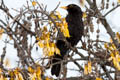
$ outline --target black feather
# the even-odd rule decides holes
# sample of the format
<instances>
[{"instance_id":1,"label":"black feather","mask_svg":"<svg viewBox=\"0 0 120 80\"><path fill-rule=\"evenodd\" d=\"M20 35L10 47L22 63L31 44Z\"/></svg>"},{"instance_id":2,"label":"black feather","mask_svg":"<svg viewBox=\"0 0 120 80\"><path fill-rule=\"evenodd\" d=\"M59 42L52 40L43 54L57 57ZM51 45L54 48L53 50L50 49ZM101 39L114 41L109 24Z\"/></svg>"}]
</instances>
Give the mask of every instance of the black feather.
<instances>
[{"instance_id":1,"label":"black feather","mask_svg":"<svg viewBox=\"0 0 120 80\"><path fill-rule=\"evenodd\" d=\"M66 16L66 20L68 24L69 34L70 32L70 38L66 38L66 39L71 45L72 46L78 45L77 44L81 38L83 34L84 30L84 27L82 19L82 13L81 8L74 4L71 4L66 7L68 7L67 12L68 10L68 15ZM61 55L59 55L55 54L53 58L52 63L56 63L62 60L63 60L64 57L69 49L66 45L64 41L60 40L58 40L56 44L57 47L59 48ZM59 76L59 75L61 68L61 64L60 63L58 64L53 65L51 71L52 75L54 75Z\"/></svg>"}]
</instances>

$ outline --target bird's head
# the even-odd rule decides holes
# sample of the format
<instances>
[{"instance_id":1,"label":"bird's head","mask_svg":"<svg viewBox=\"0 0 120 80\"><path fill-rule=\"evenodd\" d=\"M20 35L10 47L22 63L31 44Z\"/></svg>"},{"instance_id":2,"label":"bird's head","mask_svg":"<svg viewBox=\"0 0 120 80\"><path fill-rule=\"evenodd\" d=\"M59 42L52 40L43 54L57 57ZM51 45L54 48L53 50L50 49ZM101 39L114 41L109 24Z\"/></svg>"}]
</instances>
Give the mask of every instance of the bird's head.
<instances>
[{"instance_id":1,"label":"bird's head","mask_svg":"<svg viewBox=\"0 0 120 80\"><path fill-rule=\"evenodd\" d=\"M78 5L72 4L67 5L69 6L64 6L60 8L64 9L68 11L68 13L75 14L73 13L77 14L75 13L83 14L82 10L81 9Z\"/></svg>"}]
</instances>

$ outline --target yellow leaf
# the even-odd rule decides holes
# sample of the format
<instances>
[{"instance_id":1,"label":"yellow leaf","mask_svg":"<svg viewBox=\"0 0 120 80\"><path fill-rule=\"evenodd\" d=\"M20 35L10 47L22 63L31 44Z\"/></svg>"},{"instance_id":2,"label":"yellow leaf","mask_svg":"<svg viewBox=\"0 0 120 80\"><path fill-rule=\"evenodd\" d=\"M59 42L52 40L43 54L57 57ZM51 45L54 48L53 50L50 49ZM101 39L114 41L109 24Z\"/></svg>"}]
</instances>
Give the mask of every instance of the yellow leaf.
<instances>
[{"instance_id":1,"label":"yellow leaf","mask_svg":"<svg viewBox=\"0 0 120 80\"><path fill-rule=\"evenodd\" d=\"M40 76L41 75L41 71L40 67L37 67L36 71L36 75Z\"/></svg>"},{"instance_id":2,"label":"yellow leaf","mask_svg":"<svg viewBox=\"0 0 120 80\"><path fill-rule=\"evenodd\" d=\"M47 26L44 26L43 31L47 32L48 30L47 31Z\"/></svg>"},{"instance_id":3,"label":"yellow leaf","mask_svg":"<svg viewBox=\"0 0 120 80\"><path fill-rule=\"evenodd\" d=\"M118 31L116 34L116 37L119 43L120 43L120 35Z\"/></svg>"},{"instance_id":4,"label":"yellow leaf","mask_svg":"<svg viewBox=\"0 0 120 80\"><path fill-rule=\"evenodd\" d=\"M4 29L1 28L0 30L0 34L4 32Z\"/></svg>"},{"instance_id":5,"label":"yellow leaf","mask_svg":"<svg viewBox=\"0 0 120 80\"><path fill-rule=\"evenodd\" d=\"M59 12L57 10L56 13L59 19L61 19L61 16Z\"/></svg>"},{"instance_id":6,"label":"yellow leaf","mask_svg":"<svg viewBox=\"0 0 120 80\"><path fill-rule=\"evenodd\" d=\"M17 75L18 75L20 70L21 69L17 68L14 70L14 74Z\"/></svg>"},{"instance_id":7,"label":"yellow leaf","mask_svg":"<svg viewBox=\"0 0 120 80\"><path fill-rule=\"evenodd\" d=\"M51 13L50 16L52 19L57 19L57 16L53 13Z\"/></svg>"},{"instance_id":8,"label":"yellow leaf","mask_svg":"<svg viewBox=\"0 0 120 80\"><path fill-rule=\"evenodd\" d=\"M118 0L118 3L120 3L120 0Z\"/></svg>"},{"instance_id":9,"label":"yellow leaf","mask_svg":"<svg viewBox=\"0 0 120 80\"><path fill-rule=\"evenodd\" d=\"M102 79L97 77L96 80L102 80Z\"/></svg>"},{"instance_id":10,"label":"yellow leaf","mask_svg":"<svg viewBox=\"0 0 120 80\"><path fill-rule=\"evenodd\" d=\"M54 47L50 47L50 51L54 53L55 52L55 48Z\"/></svg>"},{"instance_id":11,"label":"yellow leaf","mask_svg":"<svg viewBox=\"0 0 120 80\"><path fill-rule=\"evenodd\" d=\"M116 34L116 38L117 36L119 39L120 34L119 36L119 32L117 32Z\"/></svg>"},{"instance_id":12,"label":"yellow leaf","mask_svg":"<svg viewBox=\"0 0 120 80\"><path fill-rule=\"evenodd\" d=\"M0 67L0 73L2 73L2 69Z\"/></svg>"},{"instance_id":13,"label":"yellow leaf","mask_svg":"<svg viewBox=\"0 0 120 80\"><path fill-rule=\"evenodd\" d=\"M1 28L0 31L0 40L2 37L2 35L4 31L5 30Z\"/></svg>"},{"instance_id":14,"label":"yellow leaf","mask_svg":"<svg viewBox=\"0 0 120 80\"><path fill-rule=\"evenodd\" d=\"M104 47L107 49L108 48L108 44L106 43L105 42Z\"/></svg>"},{"instance_id":15,"label":"yellow leaf","mask_svg":"<svg viewBox=\"0 0 120 80\"><path fill-rule=\"evenodd\" d=\"M117 58L120 63L120 56Z\"/></svg>"},{"instance_id":16,"label":"yellow leaf","mask_svg":"<svg viewBox=\"0 0 120 80\"><path fill-rule=\"evenodd\" d=\"M113 50L112 46L110 46L107 48L111 51L113 51Z\"/></svg>"},{"instance_id":17,"label":"yellow leaf","mask_svg":"<svg viewBox=\"0 0 120 80\"><path fill-rule=\"evenodd\" d=\"M49 48L45 47L43 48L43 52L45 55L46 57L48 54L48 49Z\"/></svg>"},{"instance_id":18,"label":"yellow leaf","mask_svg":"<svg viewBox=\"0 0 120 80\"><path fill-rule=\"evenodd\" d=\"M52 21L48 21L49 25L52 26Z\"/></svg>"},{"instance_id":19,"label":"yellow leaf","mask_svg":"<svg viewBox=\"0 0 120 80\"><path fill-rule=\"evenodd\" d=\"M65 37L70 37L69 30L68 29L68 25L65 18L62 18L61 21L63 22L59 23L57 21L56 25L58 25L58 26Z\"/></svg>"},{"instance_id":20,"label":"yellow leaf","mask_svg":"<svg viewBox=\"0 0 120 80\"><path fill-rule=\"evenodd\" d=\"M29 74L30 78L30 80L36 80L36 73L32 73L34 74Z\"/></svg>"},{"instance_id":21,"label":"yellow leaf","mask_svg":"<svg viewBox=\"0 0 120 80\"><path fill-rule=\"evenodd\" d=\"M112 47L115 51L116 50L116 46L112 43Z\"/></svg>"},{"instance_id":22,"label":"yellow leaf","mask_svg":"<svg viewBox=\"0 0 120 80\"><path fill-rule=\"evenodd\" d=\"M114 52L116 57L117 56L119 55L119 51L115 50Z\"/></svg>"},{"instance_id":23,"label":"yellow leaf","mask_svg":"<svg viewBox=\"0 0 120 80\"><path fill-rule=\"evenodd\" d=\"M110 37L110 42L113 43L112 37L111 39Z\"/></svg>"},{"instance_id":24,"label":"yellow leaf","mask_svg":"<svg viewBox=\"0 0 120 80\"><path fill-rule=\"evenodd\" d=\"M37 3L34 1L32 1L32 5L35 6L36 6Z\"/></svg>"},{"instance_id":25,"label":"yellow leaf","mask_svg":"<svg viewBox=\"0 0 120 80\"><path fill-rule=\"evenodd\" d=\"M14 76L14 72L13 71L9 71L9 74L12 79Z\"/></svg>"},{"instance_id":26,"label":"yellow leaf","mask_svg":"<svg viewBox=\"0 0 120 80\"><path fill-rule=\"evenodd\" d=\"M17 75L18 79L16 80L24 80L23 77L21 73L20 73Z\"/></svg>"},{"instance_id":27,"label":"yellow leaf","mask_svg":"<svg viewBox=\"0 0 120 80\"><path fill-rule=\"evenodd\" d=\"M85 76L86 75L92 72L91 60L90 62L89 60L87 64L85 64L84 71Z\"/></svg>"},{"instance_id":28,"label":"yellow leaf","mask_svg":"<svg viewBox=\"0 0 120 80\"><path fill-rule=\"evenodd\" d=\"M69 30L68 29L64 29L63 32L64 36L66 37L70 37Z\"/></svg>"},{"instance_id":29,"label":"yellow leaf","mask_svg":"<svg viewBox=\"0 0 120 80\"><path fill-rule=\"evenodd\" d=\"M61 19L61 15L57 10L54 14L53 12L49 15L54 19Z\"/></svg>"},{"instance_id":30,"label":"yellow leaf","mask_svg":"<svg viewBox=\"0 0 120 80\"><path fill-rule=\"evenodd\" d=\"M49 50L48 56L53 56L54 54L54 52L50 51Z\"/></svg>"},{"instance_id":31,"label":"yellow leaf","mask_svg":"<svg viewBox=\"0 0 120 80\"><path fill-rule=\"evenodd\" d=\"M84 74L87 75L88 73L88 65L86 63L84 69Z\"/></svg>"},{"instance_id":32,"label":"yellow leaf","mask_svg":"<svg viewBox=\"0 0 120 80\"><path fill-rule=\"evenodd\" d=\"M57 48L55 48L55 53L60 55L60 50Z\"/></svg>"},{"instance_id":33,"label":"yellow leaf","mask_svg":"<svg viewBox=\"0 0 120 80\"><path fill-rule=\"evenodd\" d=\"M107 61L110 61L114 58L111 57L107 59L109 60Z\"/></svg>"},{"instance_id":34,"label":"yellow leaf","mask_svg":"<svg viewBox=\"0 0 120 80\"><path fill-rule=\"evenodd\" d=\"M49 43L50 47L55 47L55 43L51 42L53 43Z\"/></svg>"},{"instance_id":35,"label":"yellow leaf","mask_svg":"<svg viewBox=\"0 0 120 80\"><path fill-rule=\"evenodd\" d=\"M39 41L41 39L38 37L36 37L36 40Z\"/></svg>"},{"instance_id":36,"label":"yellow leaf","mask_svg":"<svg viewBox=\"0 0 120 80\"><path fill-rule=\"evenodd\" d=\"M4 63L6 67L10 67L10 61L7 57Z\"/></svg>"},{"instance_id":37,"label":"yellow leaf","mask_svg":"<svg viewBox=\"0 0 120 80\"><path fill-rule=\"evenodd\" d=\"M86 12L84 12L82 17L84 18L88 17L87 16Z\"/></svg>"},{"instance_id":38,"label":"yellow leaf","mask_svg":"<svg viewBox=\"0 0 120 80\"><path fill-rule=\"evenodd\" d=\"M0 80L4 80L4 79L3 75L0 75Z\"/></svg>"},{"instance_id":39,"label":"yellow leaf","mask_svg":"<svg viewBox=\"0 0 120 80\"><path fill-rule=\"evenodd\" d=\"M28 67L28 70L30 73L34 73L34 70L30 67Z\"/></svg>"},{"instance_id":40,"label":"yellow leaf","mask_svg":"<svg viewBox=\"0 0 120 80\"><path fill-rule=\"evenodd\" d=\"M109 54L112 56L108 59L111 60L112 60L115 67L119 70L120 70L120 63L119 65L120 61L120 56L118 51L114 51L114 53Z\"/></svg>"},{"instance_id":41,"label":"yellow leaf","mask_svg":"<svg viewBox=\"0 0 120 80\"><path fill-rule=\"evenodd\" d=\"M41 77L41 71L40 67L37 67L36 72L36 76L38 80L42 80Z\"/></svg>"},{"instance_id":42,"label":"yellow leaf","mask_svg":"<svg viewBox=\"0 0 120 80\"><path fill-rule=\"evenodd\" d=\"M51 79L48 77L47 76L45 80L54 80L52 79Z\"/></svg>"},{"instance_id":43,"label":"yellow leaf","mask_svg":"<svg viewBox=\"0 0 120 80\"><path fill-rule=\"evenodd\" d=\"M112 53L110 53L110 57L111 56L108 60L110 61L113 60L114 56L114 54Z\"/></svg>"},{"instance_id":44,"label":"yellow leaf","mask_svg":"<svg viewBox=\"0 0 120 80\"><path fill-rule=\"evenodd\" d=\"M46 47L49 48L50 48L49 42L47 40L46 42Z\"/></svg>"},{"instance_id":45,"label":"yellow leaf","mask_svg":"<svg viewBox=\"0 0 120 80\"><path fill-rule=\"evenodd\" d=\"M91 65L91 61L88 61L88 73L91 73L92 69Z\"/></svg>"},{"instance_id":46,"label":"yellow leaf","mask_svg":"<svg viewBox=\"0 0 120 80\"><path fill-rule=\"evenodd\" d=\"M43 48L44 46L44 44L40 41L39 40L38 44L40 48Z\"/></svg>"}]
</instances>

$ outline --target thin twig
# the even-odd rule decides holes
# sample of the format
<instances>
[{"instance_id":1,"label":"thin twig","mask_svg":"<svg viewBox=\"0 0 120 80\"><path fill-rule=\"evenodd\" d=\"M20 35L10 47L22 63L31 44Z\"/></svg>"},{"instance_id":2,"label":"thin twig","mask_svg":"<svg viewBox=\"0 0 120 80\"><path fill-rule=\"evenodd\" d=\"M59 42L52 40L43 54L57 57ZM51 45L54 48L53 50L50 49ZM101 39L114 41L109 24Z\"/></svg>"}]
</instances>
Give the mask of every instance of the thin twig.
<instances>
[{"instance_id":1,"label":"thin twig","mask_svg":"<svg viewBox=\"0 0 120 80\"><path fill-rule=\"evenodd\" d=\"M113 11L119 7L120 7L120 5L117 5L117 6L108 11L105 15L102 16L105 17Z\"/></svg>"}]
</instances>

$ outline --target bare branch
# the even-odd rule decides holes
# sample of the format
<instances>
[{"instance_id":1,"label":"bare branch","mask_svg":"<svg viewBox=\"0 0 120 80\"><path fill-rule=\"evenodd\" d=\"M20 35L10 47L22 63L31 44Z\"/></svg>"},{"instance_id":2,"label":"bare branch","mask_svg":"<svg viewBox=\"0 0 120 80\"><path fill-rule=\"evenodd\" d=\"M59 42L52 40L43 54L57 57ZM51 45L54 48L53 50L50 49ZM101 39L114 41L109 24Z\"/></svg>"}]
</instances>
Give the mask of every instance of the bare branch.
<instances>
[{"instance_id":1,"label":"bare branch","mask_svg":"<svg viewBox=\"0 0 120 80\"><path fill-rule=\"evenodd\" d=\"M119 3L118 5L107 12L103 17L105 17L112 12L119 7L120 7Z\"/></svg>"}]
</instances>

